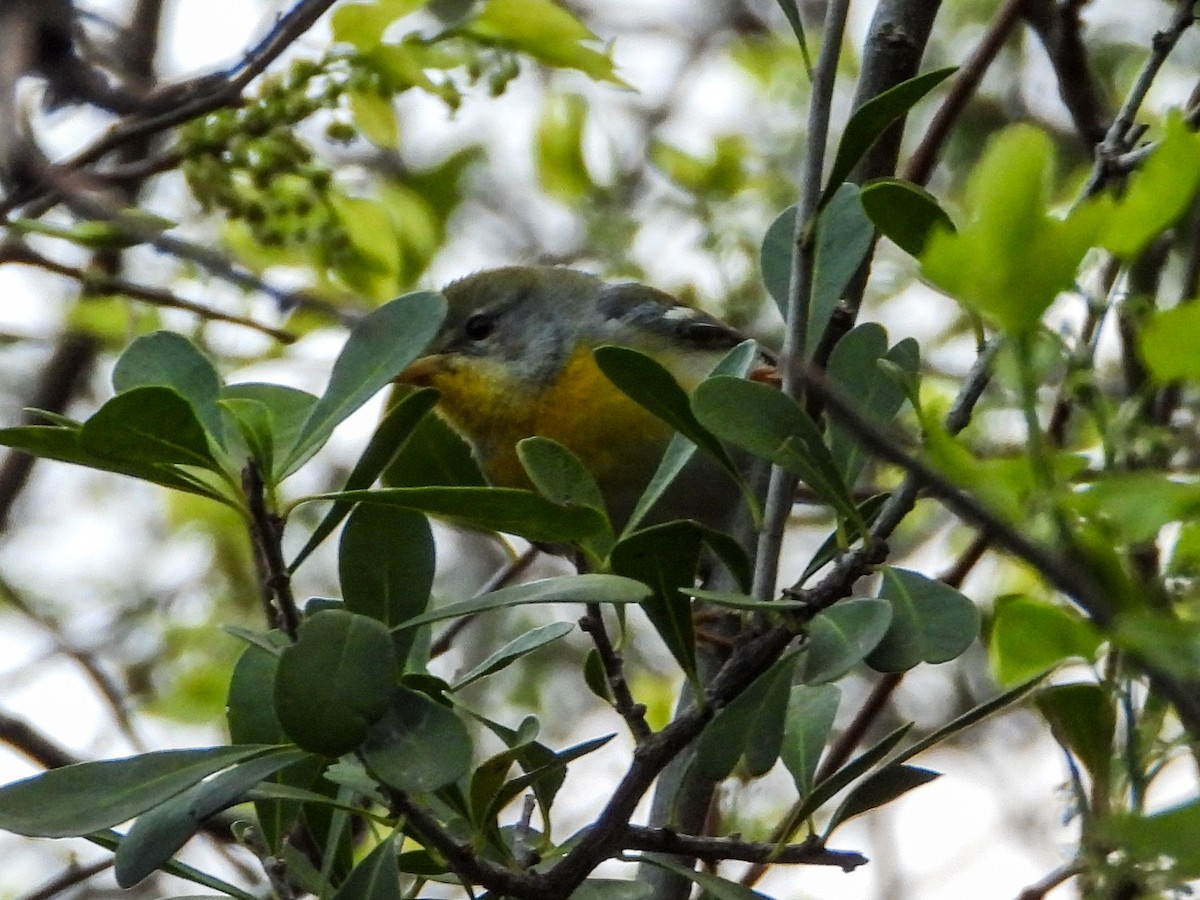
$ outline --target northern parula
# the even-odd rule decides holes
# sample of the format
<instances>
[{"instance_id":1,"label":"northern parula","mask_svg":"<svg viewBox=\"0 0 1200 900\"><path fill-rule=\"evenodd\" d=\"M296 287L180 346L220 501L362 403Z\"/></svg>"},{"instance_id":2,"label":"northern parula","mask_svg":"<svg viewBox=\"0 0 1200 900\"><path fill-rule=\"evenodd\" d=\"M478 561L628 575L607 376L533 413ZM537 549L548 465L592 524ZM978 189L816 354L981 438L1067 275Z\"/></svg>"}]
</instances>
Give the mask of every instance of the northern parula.
<instances>
[{"instance_id":1,"label":"northern parula","mask_svg":"<svg viewBox=\"0 0 1200 900\"><path fill-rule=\"evenodd\" d=\"M516 453L516 443L535 434L553 439L571 450L595 476L615 525L621 528L651 478L674 431L618 389L598 368L592 351L604 343L629 347L655 358L688 391L700 382L728 350L745 340L745 336L713 316L679 302L662 292L638 283L609 284L592 275L560 267L514 266L479 272L447 285L448 316L428 355L417 360L396 379L403 384L435 387L440 393L438 412L467 440L489 481L498 486L531 487ZM698 452L662 499L651 519L693 518L718 527L727 523L739 496L732 480L713 460Z\"/></svg>"}]
</instances>

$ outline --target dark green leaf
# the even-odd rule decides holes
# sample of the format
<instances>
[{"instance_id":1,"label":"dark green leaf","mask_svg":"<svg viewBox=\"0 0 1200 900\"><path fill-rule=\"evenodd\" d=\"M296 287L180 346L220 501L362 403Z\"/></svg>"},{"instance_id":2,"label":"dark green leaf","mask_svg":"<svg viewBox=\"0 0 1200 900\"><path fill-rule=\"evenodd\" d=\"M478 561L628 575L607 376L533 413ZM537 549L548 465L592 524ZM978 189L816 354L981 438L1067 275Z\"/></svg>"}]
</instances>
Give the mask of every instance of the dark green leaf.
<instances>
[{"instance_id":1,"label":"dark green leaf","mask_svg":"<svg viewBox=\"0 0 1200 900\"><path fill-rule=\"evenodd\" d=\"M686 595L723 607L738 610L742 610L766 612L795 610L804 608L806 604L802 601L785 600L781 599L767 600L762 600L742 594L710 591L698 588L682 589Z\"/></svg>"},{"instance_id":2,"label":"dark green leaf","mask_svg":"<svg viewBox=\"0 0 1200 900\"><path fill-rule=\"evenodd\" d=\"M679 590L694 586L704 541L699 528L690 521L674 521L639 531L619 541L613 548L609 561L614 573L641 582L651 588L651 596L641 604L648 617L671 653L689 677L696 675L695 639L690 601Z\"/></svg>"},{"instance_id":3,"label":"dark green leaf","mask_svg":"<svg viewBox=\"0 0 1200 900\"><path fill-rule=\"evenodd\" d=\"M816 615L809 626L809 640L804 657L802 679L807 685L835 681L864 659L882 640L892 620L892 607L885 600L862 598L842 600Z\"/></svg>"},{"instance_id":4,"label":"dark green leaf","mask_svg":"<svg viewBox=\"0 0 1200 900\"><path fill-rule=\"evenodd\" d=\"M886 359L908 373L915 373L919 365L919 351L915 341L907 339L888 350L886 331L876 323L863 323L845 334L835 347L829 360L828 373L830 380L841 389L843 396L854 398L856 411L865 419L879 425L890 423L905 402L906 396L903 386L880 367L879 360ZM870 457L851 431L837 418L829 425L829 444L831 452L847 484L852 486L859 478Z\"/></svg>"},{"instance_id":5,"label":"dark green leaf","mask_svg":"<svg viewBox=\"0 0 1200 900\"><path fill-rule=\"evenodd\" d=\"M625 533L632 532L661 498L697 451L697 445L682 434L677 433L672 438L659 465L625 526ZM746 341L732 349L717 365L710 374L718 374L745 377L759 357L759 348L755 341ZM747 495L748 501L754 499Z\"/></svg>"},{"instance_id":6,"label":"dark green leaf","mask_svg":"<svg viewBox=\"0 0 1200 900\"><path fill-rule=\"evenodd\" d=\"M342 491L369 489L392 462L436 403L438 395L432 389L422 389L408 393L390 407L348 477ZM292 573L340 523L354 505L348 502L335 502L288 568Z\"/></svg>"},{"instance_id":7,"label":"dark green leaf","mask_svg":"<svg viewBox=\"0 0 1200 900\"><path fill-rule=\"evenodd\" d=\"M401 624L398 628L411 628L438 621L495 609L528 604L568 602L583 603L605 603L620 604L641 602L650 595L650 589L640 582L614 575L597 574L549 578L499 590L468 600L446 605Z\"/></svg>"},{"instance_id":8,"label":"dark green leaf","mask_svg":"<svg viewBox=\"0 0 1200 900\"><path fill-rule=\"evenodd\" d=\"M568 448L548 438L535 436L524 439L517 444L517 454L530 479L540 494L558 506L567 507L581 506L597 510L604 518L604 527L586 543L599 559L605 557L611 548L614 538L604 499L594 477L582 462Z\"/></svg>"},{"instance_id":9,"label":"dark green leaf","mask_svg":"<svg viewBox=\"0 0 1200 900\"><path fill-rule=\"evenodd\" d=\"M81 763L47 771L0 788L0 828L18 834L35 837L66 837L83 835L124 822L167 800L213 773L275 748L262 745L159 751L122 759Z\"/></svg>"},{"instance_id":10,"label":"dark green leaf","mask_svg":"<svg viewBox=\"0 0 1200 900\"><path fill-rule=\"evenodd\" d=\"M410 509L365 503L357 506L348 518L339 543L339 577L346 608L352 612L368 616L391 628L425 611L429 602L435 567L434 540L428 520L424 514ZM397 662L403 667L412 645L412 631L393 631Z\"/></svg>"},{"instance_id":11,"label":"dark green leaf","mask_svg":"<svg viewBox=\"0 0 1200 900\"><path fill-rule=\"evenodd\" d=\"M1115 698L1095 683L1074 683L1048 686L1035 695L1035 704L1049 722L1055 739L1078 758L1094 781L1107 784L1113 755L1116 727Z\"/></svg>"},{"instance_id":12,"label":"dark green leaf","mask_svg":"<svg viewBox=\"0 0 1200 900\"><path fill-rule=\"evenodd\" d=\"M858 519L857 510L818 429L807 414L795 401L769 385L718 375L705 381L695 391L692 402L698 419L720 437L795 473L826 502L853 521Z\"/></svg>"},{"instance_id":13,"label":"dark green leaf","mask_svg":"<svg viewBox=\"0 0 1200 900\"><path fill-rule=\"evenodd\" d=\"M389 631L374 619L341 610L323 610L308 618L300 627L297 642L285 648L280 658L274 691L275 707L281 726L293 741L306 750L335 758L360 746L371 724L380 718L387 709L396 674L395 648Z\"/></svg>"},{"instance_id":14,"label":"dark green leaf","mask_svg":"<svg viewBox=\"0 0 1200 900\"><path fill-rule=\"evenodd\" d=\"M261 404L268 410L270 418L271 442L274 454L271 480L275 483L281 480L280 465L283 461L279 452L292 447L317 400L315 396L304 391L282 385L268 383L251 382L228 385L221 392L221 401L250 401Z\"/></svg>"},{"instance_id":15,"label":"dark green leaf","mask_svg":"<svg viewBox=\"0 0 1200 900\"><path fill-rule=\"evenodd\" d=\"M793 205L782 211L772 222L765 233L760 251L760 269L763 283L782 315L786 316L789 304L789 296L793 254L796 246L795 224L797 207Z\"/></svg>"},{"instance_id":16,"label":"dark green leaf","mask_svg":"<svg viewBox=\"0 0 1200 900\"><path fill-rule=\"evenodd\" d=\"M626 880L594 879L587 879L569 895L569 900L653 900L654 889L649 885Z\"/></svg>"},{"instance_id":17,"label":"dark green leaf","mask_svg":"<svg viewBox=\"0 0 1200 900\"><path fill-rule=\"evenodd\" d=\"M1182 678L1192 679L1200 677L1200 623L1179 619L1173 616L1148 611L1123 614L1118 618L1112 637L1117 646L1132 651L1144 660Z\"/></svg>"},{"instance_id":18,"label":"dark green leaf","mask_svg":"<svg viewBox=\"0 0 1200 900\"><path fill-rule=\"evenodd\" d=\"M175 464L197 466L215 471L220 470L210 450L205 430L188 401L171 388L151 386L131 389L110 399L81 426L78 443L85 452L127 462L162 465Z\"/></svg>"},{"instance_id":19,"label":"dark green leaf","mask_svg":"<svg viewBox=\"0 0 1200 900\"><path fill-rule=\"evenodd\" d=\"M223 892L220 900L233 896L239 900L261 900L255 894L248 892L197 869L177 861L169 861L161 868L164 872L206 887ZM84 839L95 845L110 851L116 851L124 837L111 829L104 829L84 835Z\"/></svg>"},{"instance_id":20,"label":"dark green leaf","mask_svg":"<svg viewBox=\"0 0 1200 900\"><path fill-rule=\"evenodd\" d=\"M412 487L437 486L472 487L484 486L486 481L468 443L439 415L429 415L420 420L409 439L405 442L382 475L382 483L388 487ZM412 389L398 385L394 392Z\"/></svg>"},{"instance_id":21,"label":"dark green leaf","mask_svg":"<svg viewBox=\"0 0 1200 900\"><path fill-rule=\"evenodd\" d=\"M401 888L397 858L397 841L395 835L390 835L373 849L363 860L356 865L350 875L333 896L333 900L402 900L403 894Z\"/></svg>"},{"instance_id":22,"label":"dark green leaf","mask_svg":"<svg viewBox=\"0 0 1200 900\"><path fill-rule=\"evenodd\" d=\"M533 789L547 815L555 795L565 779L569 763L599 749L608 743L615 735L610 734L577 744L558 753L546 752L544 745L538 744L515 748L517 752L516 757L525 773L506 782L493 798L482 818L491 822L507 804L529 788Z\"/></svg>"},{"instance_id":23,"label":"dark green leaf","mask_svg":"<svg viewBox=\"0 0 1200 900\"><path fill-rule=\"evenodd\" d=\"M395 789L412 793L430 792L459 779L469 770L472 753L471 740L466 728L454 712L422 693L400 687L392 695L385 714L372 727L362 749L362 757L371 774Z\"/></svg>"},{"instance_id":24,"label":"dark green leaf","mask_svg":"<svg viewBox=\"0 0 1200 900\"><path fill-rule=\"evenodd\" d=\"M225 446L231 459L239 463L250 458L256 462L261 472L270 473L274 466L275 444L270 410L261 402L242 398L233 398L220 401L220 408L233 425L233 429L226 429Z\"/></svg>"},{"instance_id":25,"label":"dark green leaf","mask_svg":"<svg viewBox=\"0 0 1200 900\"><path fill-rule=\"evenodd\" d=\"M911 256L918 257L923 252L931 234L938 228L953 233L954 225L950 218L928 191L916 184L895 178L875 179L862 187L861 202L867 215L878 230Z\"/></svg>"},{"instance_id":26,"label":"dark green leaf","mask_svg":"<svg viewBox=\"0 0 1200 900\"><path fill-rule=\"evenodd\" d=\"M969 710L956 718L946 725L905 749L890 760L890 764L898 764L914 757L920 753L980 722L997 712L1008 708L1021 700L1046 677L1046 673L1042 673Z\"/></svg>"},{"instance_id":27,"label":"dark green leaf","mask_svg":"<svg viewBox=\"0 0 1200 900\"><path fill-rule=\"evenodd\" d=\"M241 801L250 789L282 768L308 757L303 751L281 747L237 764L188 788L139 816L122 841L115 856L115 875L118 885L125 888L131 887L161 867L200 829L208 818L220 811Z\"/></svg>"},{"instance_id":28,"label":"dark green leaf","mask_svg":"<svg viewBox=\"0 0 1200 900\"><path fill-rule=\"evenodd\" d=\"M807 354L812 356L821 340L824 332L847 286L868 252L874 239L874 228L863 209L857 185L847 183L839 186L818 215L815 241L813 280L807 334Z\"/></svg>"},{"instance_id":29,"label":"dark green leaf","mask_svg":"<svg viewBox=\"0 0 1200 900\"><path fill-rule=\"evenodd\" d=\"M726 706L718 711L702 733L697 745L695 760L699 772L706 778L716 781L728 777L740 759L744 758L747 772L754 777L765 774L778 758L784 737L784 723L797 656L791 654L779 660Z\"/></svg>"},{"instance_id":30,"label":"dark green leaf","mask_svg":"<svg viewBox=\"0 0 1200 900\"><path fill-rule=\"evenodd\" d=\"M892 625L882 642L867 658L867 663L878 671L895 672L906 670L922 662L939 663L953 659L965 651L978 636L980 623L978 610L970 600L949 586L912 571L884 566L881 597L891 602L893 609Z\"/></svg>"},{"instance_id":31,"label":"dark green leaf","mask_svg":"<svg viewBox=\"0 0 1200 900\"><path fill-rule=\"evenodd\" d=\"M804 28L799 11L799 4L793 0L777 0L798 42L806 69L811 82L813 68L805 36Z\"/></svg>"},{"instance_id":32,"label":"dark green leaf","mask_svg":"<svg viewBox=\"0 0 1200 900\"><path fill-rule=\"evenodd\" d=\"M888 755L899 743L913 726L909 723L896 729L870 748L853 759L840 769L817 784L791 816L791 822L798 823L807 819L822 807L826 802Z\"/></svg>"},{"instance_id":33,"label":"dark green leaf","mask_svg":"<svg viewBox=\"0 0 1200 900\"><path fill-rule=\"evenodd\" d=\"M871 774L854 788L834 813L824 831L825 838L847 820L891 802L911 790L940 777L940 773L921 768L902 765L891 765Z\"/></svg>"},{"instance_id":34,"label":"dark green leaf","mask_svg":"<svg viewBox=\"0 0 1200 900\"><path fill-rule=\"evenodd\" d=\"M165 331L158 331L137 338L123 351L114 368L111 382L118 394L140 387L155 386L172 388L190 404L206 431L219 443L223 443L223 427L217 402L221 389L220 379L210 360L193 344L181 335Z\"/></svg>"},{"instance_id":35,"label":"dark green leaf","mask_svg":"<svg viewBox=\"0 0 1200 900\"><path fill-rule=\"evenodd\" d=\"M530 631L514 639L454 681L452 689L457 691L474 682L504 669L515 661L541 647L558 640L570 633L575 627L569 622L553 622Z\"/></svg>"},{"instance_id":36,"label":"dark green leaf","mask_svg":"<svg viewBox=\"0 0 1200 900\"><path fill-rule=\"evenodd\" d=\"M370 491L357 490L314 496L308 500L324 499L390 505L419 510L469 528L513 534L534 541L579 541L601 532L605 523L604 516L596 510L586 507L562 507L533 492L514 488L484 487L432 487L388 488Z\"/></svg>"},{"instance_id":37,"label":"dark green leaf","mask_svg":"<svg viewBox=\"0 0 1200 900\"><path fill-rule=\"evenodd\" d=\"M597 364L604 373L618 388L698 446L710 453L731 475L740 480L740 475L736 465L714 435L701 425L692 411L687 393L666 368L650 357L628 347L607 345L596 348L594 353Z\"/></svg>"},{"instance_id":38,"label":"dark green leaf","mask_svg":"<svg viewBox=\"0 0 1200 900\"><path fill-rule=\"evenodd\" d=\"M233 505L230 500L211 487L198 480L189 473L172 467L143 461L112 458L81 448L78 427L39 426L19 426L0 430L0 444L36 456L129 476L169 488L210 498L229 505Z\"/></svg>"},{"instance_id":39,"label":"dark green leaf","mask_svg":"<svg viewBox=\"0 0 1200 900\"><path fill-rule=\"evenodd\" d=\"M818 549L806 567L798 583L803 584L814 574L827 564L839 556L847 547L847 538L844 528L838 526L826 539ZM883 493L870 496L857 506L859 515L866 526L871 526L892 494Z\"/></svg>"},{"instance_id":40,"label":"dark green leaf","mask_svg":"<svg viewBox=\"0 0 1200 900\"><path fill-rule=\"evenodd\" d=\"M821 205L828 203L833 194L846 179L852 170L890 125L897 121L939 84L956 71L954 66L918 75L891 88L867 100L853 113L842 134L829 177L821 199Z\"/></svg>"},{"instance_id":41,"label":"dark green leaf","mask_svg":"<svg viewBox=\"0 0 1200 900\"><path fill-rule=\"evenodd\" d=\"M356 325L334 365L326 391L316 403L280 470L281 476L292 473L325 443L337 425L385 386L418 357L437 332L445 315L445 299L433 292L419 292L404 296L380 307Z\"/></svg>"},{"instance_id":42,"label":"dark green leaf","mask_svg":"<svg viewBox=\"0 0 1200 900\"><path fill-rule=\"evenodd\" d=\"M829 738L841 697L841 691L834 685L796 685L791 688L785 719L784 740L780 750L780 757L793 779L800 797L806 797L811 790L820 757Z\"/></svg>"}]
</instances>

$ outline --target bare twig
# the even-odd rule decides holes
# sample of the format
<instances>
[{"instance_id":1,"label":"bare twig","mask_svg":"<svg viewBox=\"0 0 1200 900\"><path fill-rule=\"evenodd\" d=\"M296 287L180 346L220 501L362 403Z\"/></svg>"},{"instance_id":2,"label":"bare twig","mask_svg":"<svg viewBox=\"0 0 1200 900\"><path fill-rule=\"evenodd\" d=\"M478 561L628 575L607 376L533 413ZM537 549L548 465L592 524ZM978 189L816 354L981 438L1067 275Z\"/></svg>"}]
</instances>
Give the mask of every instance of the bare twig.
<instances>
[{"instance_id":1,"label":"bare twig","mask_svg":"<svg viewBox=\"0 0 1200 900\"><path fill-rule=\"evenodd\" d=\"M537 547L531 546L522 554L509 562L499 570L477 591L476 596L483 596L511 583L533 562L541 552ZM458 618L449 626L432 642L429 653L431 660L449 651L458 635L477 617L473 614Z\"/></svg>"},{"instance_id":2,"label":"bare twig","mask_svg":"<svg viewBox=\"0 0 1200 900\"><path fill-rule=\"evenodd\" d=\"M279 628L294 641L299 627L299 614L292 591L290 578L282 550L283 520L267 507L262 475L254 461L250 461L243 470L243 489L247 502L250 531L256 561L259 568L263 600L269 626Z\"/></svg>"},{"instance_id":3,"label":"bare twig","mask_svg":"<svg viewBox=\"0 0 1200 900\"><path fill-rule=\"evenodd\" d=\"M84 865L72 864L62 872L31 893L24 896L21 900L51 900L112 867L115 861L114 856Z\"/></svg>"},{"instance_id":4,"label":"bare twig","mask_svg":"<svg viewBox=\"0 0 1200 900\"><path fill-rule=\"evenodd\" d=\"M1107 116L1101 101L1101 91L1090 65L1082 38L1079 11L1087 0L1067 0L1063 3L1052 0L1026 0L1024 7L1025 18L1041 41L1049 57L1057 78L1060 95L1084 144L1090 150L1103 139L1107 128Z\"/></svg>"},{"instance_id":5,"label":"bare twig","mask_svg":"<svg viewBox=\"0 0 1200 900\"><path fill-rule=\"evenodd\" d=\"M681 834L668 829L655 829L632 825L627 830L623 843L626 849L668 854L684 855L709 860L734 860L837 867L849 872L867 863L867 859L857 852L826 849L822 842L814 838L798 844L781 846L777 843L745 841L729 838L719 838Z\"/></svg>"},{"instance_id":6,"label":"bare twig","mask_svg":"<svg viewBox=\"0 0 1200 900\"><path fill-rule=\"evenodd\" d=\"M296 338L289 332L260 323L248 317L223 312L180 297L167 290L138 284L96 269L85 269L61 263L37 253L22 244L9 244L0 249L0 263L10 262L42 269L77 281L88 295L121 295L156 306L186 311L207 320L225 322L258 331L284 344L291 344Z\"/></svg>"},{"instance_id":7,"label":"bare twig","mask_svg":"<svg viewBox=\"0 0 1200 900\"><path fill-rule=\"evenodd\" d=\"M607 681L612 694L614 707L625 721L636 741L640 743L650 736L651 730L645 718L646 707L634 700L624 673L623 662L612 645L603 619L600 605L591 603L586 606L587 614L579 620L580 628L591 636L604 668Z\"/></svg>"},{"instance_id":8,"label":"bare twig","mask_svg":"<svg viewBox=\"0 0 1200 900\"><path fill-rule=\"evenodd\" d=\"M0 741L16 749L35 762L48 769L74 764L81 760L24 721L0 712Z\"/></svg>"}]
</instances>

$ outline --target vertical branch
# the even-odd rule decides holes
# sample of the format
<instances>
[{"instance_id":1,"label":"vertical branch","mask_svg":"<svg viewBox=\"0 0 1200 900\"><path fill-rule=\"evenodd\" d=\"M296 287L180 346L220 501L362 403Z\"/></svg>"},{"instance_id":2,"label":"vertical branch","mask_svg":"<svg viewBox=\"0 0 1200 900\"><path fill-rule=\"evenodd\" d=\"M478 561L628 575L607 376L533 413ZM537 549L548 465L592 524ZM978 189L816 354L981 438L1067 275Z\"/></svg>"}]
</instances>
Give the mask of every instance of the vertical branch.
<instances>
[{"instance_id":1,"label":"vertical branch","mask_svg":"<svg viewBox=\"0 0 1200 900\"><path fill-rule=\"evenodd\" d=\"M825 149L829 128L830 109L849 0L831 0L827 7L821 48L813 76L807 133L807 149L803 170L800 201L797 210L786 331L781 362L783 390L792 397L799 395L808 331L808 313L811 297L814 254L814 227L822 185ZM753 595L764 599L774 593L784 528L791 509L797 478L779 467L773 467L769 482L762 537L758 547Z\"/></svg>"},{"instance_id":2,"label":"vertical branch","mask_svg":"<svg viewBox=\"0 0 1200 900\"><path fill-rule=\"evenodd\" d=\"M282 551L283 520L267 507L264 480L257 464L251 460L243 471L243 489L247 500L250 534L259 571L264 605L269 625L283 630L292 640L296 639L299 623L299 615L291 588L290 578Z\"/></svg>"}]
</instances>

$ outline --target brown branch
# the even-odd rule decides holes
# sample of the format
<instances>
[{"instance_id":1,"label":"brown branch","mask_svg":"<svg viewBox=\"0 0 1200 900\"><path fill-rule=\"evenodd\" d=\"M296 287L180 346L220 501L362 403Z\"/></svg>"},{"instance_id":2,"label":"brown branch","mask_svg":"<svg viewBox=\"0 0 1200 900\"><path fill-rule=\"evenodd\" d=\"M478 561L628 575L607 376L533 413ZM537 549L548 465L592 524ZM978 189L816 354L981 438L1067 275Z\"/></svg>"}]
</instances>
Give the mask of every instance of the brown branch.
<instances>
[{"instance_id":1,"label":"brown branch","mask_svg":"<svg viewBox=\"0 0 1200 900\"><path fill-rule=\"evenodd\" d=\"M639 744L645 741L652 733L645 717L646 706L634 700L624 673L623 662L613 646L605 626L600 605L590 602L586 607L587 612L579 621L580 628L591 636L602 663L613 700L613 706L625 721L635 739Z\"/></svg>"},{"instance_id":2,"label":"brown branch","mask_svg":"<svg viewBox=\"0 0 1200 900\"><path fill-rule=\"evenodd\" d=\"M1103 139L1108 127L1108 118L1101 101L1101 90L1093 73L1082 38L1079 11L1087 0L1067 0L1061 3L1054 0L1027 0L1024 6L1025 19L1039 38L1048 55L1056 75L1060 95L1082 140L1089 151Z\"/></svg>"},{"instance_id":3,"label":"brown branch","mask_svg":"<svg viewBox=\"0 0 1200 900\"><path fill-rule=\"evenodd\" d=\"M1020 19L1026 0L1007 0L994 17L974 51L952 79L945 98L935 114L920 143L903 168L901 177L918 184L925 184L931 175L946 138L987 71Z\"/></svg>"},{"instance_id":4,"label":"brown branch","mask_svg":"<svg viewBox=\"0 0 1200 900\"><path fill-rule=\"evenodd\" d=\"M283 344L295 342L295 336L286 331L260 323L248 317L223 312L180 297L167 290L138 284L98 269L85 269L61 263L35 252L22 244L9 244L0 249L0 264L8 262L39 268L78 282L86 295L121 295L159 307L177 309L194 314L206 320L224 322L248 328L267 335Z\"/></svg>"},{"instance_id":5,"label":"brown branch","mask_svg":"<svg viewBox=\"0 0 1200 900\"><path fill-rule=\"evenodd\" d=\"M243 470L243 490L247 500L251 538L260 578L263 602L270 627L279 628L294 641L299 627L299 614L291 588L291 582L282 549L283 520L267 507L262 475L255 461L250 461Z\"/></svg>"},{"instance_id":6,"label":"brown branch","mask_svg":"<svg viewBox=\"0 0 1200 900\"><path fill-rule=\"evenodd\" d=\"M79 758L22 720L0 711L0 741L14 748L36 763L48 769L57 768L81 762Z\"/></svg>"},{"instance_id":7,"label":"brown branch","mask_svg":"<svg viewBox=\"0 0 1200 900\"><path fill-rule=\"evenodd\" d=\"M115 861L115 857L111 857L82 865L73 862L61 873L31 893L24 896L21 900L49 900L77 886L112 867Z\"/></svg>"}]
</instances>

